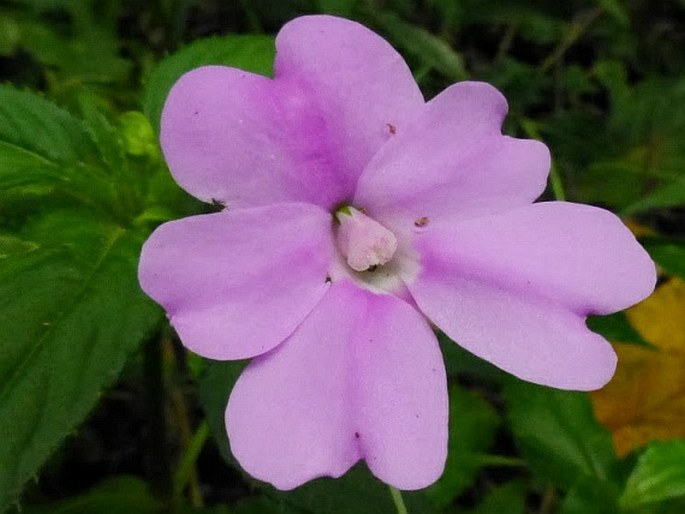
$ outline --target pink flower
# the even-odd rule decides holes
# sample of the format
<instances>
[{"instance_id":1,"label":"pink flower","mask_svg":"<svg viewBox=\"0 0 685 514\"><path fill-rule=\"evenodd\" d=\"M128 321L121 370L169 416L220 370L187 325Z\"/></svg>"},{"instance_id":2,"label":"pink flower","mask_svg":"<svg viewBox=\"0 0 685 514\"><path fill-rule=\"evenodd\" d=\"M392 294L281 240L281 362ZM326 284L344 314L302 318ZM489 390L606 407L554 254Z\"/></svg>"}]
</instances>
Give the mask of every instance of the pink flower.
<instances>
[{"instance_id":1,"label":"pink flower","mask_svg":"<svg viewBox=\"0 0 685 514\"><path fill-rule=\"evenodd\" d=\"M142 288L163 306L185 346L203 356L218 360L254 358L237 382L228 402L226 421L232 452L247 472L282 489L290 489L318 476L340 476L362 458L378 478L403 490L425 487L441 476L446 456L448 407L445 371L431 322L472 353L525 380L565 389L589 390L603 386L614 373L616 357L608 342L585 327L586 315L613 313L649 295L655 284L655 265L616 216L599 208L563 202L532 203L545 189L550 160L547 148L539 142L502 136L500 128L507 109L505 98L490 85L474 82L457 83L426 103L402 58L382 39L357 23L328 16L309 16L290 21L278 34L274 80L219 65L199 68L183 76L170 92L162 117L161 143L175 181L199 199L225 203L225 211L165 223L146 242L139 265Z\"/></svg>"}]
</instances>

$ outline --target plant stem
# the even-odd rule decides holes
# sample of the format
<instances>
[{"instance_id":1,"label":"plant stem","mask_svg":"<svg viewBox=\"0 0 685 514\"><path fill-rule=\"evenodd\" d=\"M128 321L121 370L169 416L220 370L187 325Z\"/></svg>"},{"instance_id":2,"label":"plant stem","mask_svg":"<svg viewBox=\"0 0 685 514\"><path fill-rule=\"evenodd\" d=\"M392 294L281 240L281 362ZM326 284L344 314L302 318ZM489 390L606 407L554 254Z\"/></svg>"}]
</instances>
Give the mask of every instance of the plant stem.
<instances>
[{"instance_id":1,"label":"plant stem","mask_svg":"<svg viewBox=\"0 0 685 514\"><path fill-rule=\"evenodd\" d=\"M559 44L549 56L540 64L539 69L540 73L547 73L566 53L580 38L591 25L603 14L604 10L600 7L596 7L589 12L577 17L571 24L565 36Z\"/></svg>"},{"instance_id":2,"label":"plant stem","mask_svg":"<svg viewBox=\"0 0 685 514\"><path fill-rule=\"evenodd\" d=\"M566 201L566 196L561 178L558 169L553 162L550 169L550 182L552 187L552 191L554 196L557 201Z\"/></svg>"},{"instance_id":3,"label":"plant stem","mask_svg":"<svg viewBox=\"0 0 685 514\"><path fill-rule=\"evenodd\" d=\"M523 459L513 457L498 455L482 455L478 457L478 462L484 466L497 467L514 467L525 468L527 464Z\"/></svg>"},{"instance_id":4,"label":"plant stem","mask_svg":"<svg viewBox=\"0 0 685 514\"><path fill-rule=\"evenodd\" d=\"M553 161L551 164L549 178L555 200L560 201L566 201L566 196L562 180L556 165ZM523 118L519 123L527 137L534 139L541 140L540 134L534 121L526 118Z\"/></svg>"},{"instance_id":5,"label":"plant stem","mask_svg":"<svg viewBox=\"0 0 685 514\"><path fill-rule=\"evenodd\" d=\"M408 512L403 499L400 491L392 486L388 486L397 512L397 514L408 514Z\"/></svg>"},{"instance_id":6,"label":"plant stem","mask_svg":"<svg viewBox=\"0 0 685 514\"><path fill-rule=\"evenodd\" d=\"M194 434L188 444L173 477L174 494L178 497L182 495L184 489L188 483L192 480L195 469L194 468L198 457L209 435L209 427L207 422L203 421ZM201 507L202 503L201 497L192 499L194 506Z\"/></svg>"},{"instance_id":7,"label":"plant stem","mask_svg":"<svg viewBox=\"0 0 685 514\"><path fill-rule=\"evenodd\" d=\"M170 500L172 495L171 467L167 441L166 396L163 368L163 345L162 336L159 332L148 341L144 348L143 362L148 408L150 414L149 453L150 482L153 490L157 496L164 500Z\"/></svg>"}]
</instances>

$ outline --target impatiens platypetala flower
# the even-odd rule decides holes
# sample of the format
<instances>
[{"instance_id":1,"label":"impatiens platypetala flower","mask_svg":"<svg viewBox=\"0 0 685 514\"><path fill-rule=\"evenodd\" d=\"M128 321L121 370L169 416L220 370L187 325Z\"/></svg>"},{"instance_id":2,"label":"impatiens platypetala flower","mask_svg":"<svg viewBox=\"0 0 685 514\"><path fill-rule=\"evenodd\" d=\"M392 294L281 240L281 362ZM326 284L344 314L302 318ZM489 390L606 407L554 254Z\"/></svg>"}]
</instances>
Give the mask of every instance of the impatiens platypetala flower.
<instances>
[{"instance_id":1,"label":"impatiens platypetala flower","mask_svg":"<svg viewBox=\"0 0 685 514\"><path fill-rule=\"evenodd\" d=\"M201 67L184 75L170 91L161 120L161 145L174 179L187 191L201 200L222 202L226 209L163 224L144 245L139 271L142 288L164 308L185 346L210 360L254 358L235 384L225 414L231 450L248 474L288 490L318 476L340 476L361 459L379 479L403 490L431 485L442 473L447 451L447 378L432 324L474 354L523 379L563 389L589 390L601 387L612 377L617 359L609 343L585 327L587 315L613 313L646 298L656 284L654 264L617 217L600 208L563 202L533 203L545 189L551 159L543 143L503 136L500 128L508 107L501 93L484 83L462 81L426 103L405 63L387 42L357 23L327 15L293 19L279 32L273 79L222 66Z\"/></svg>"}]
</instances>

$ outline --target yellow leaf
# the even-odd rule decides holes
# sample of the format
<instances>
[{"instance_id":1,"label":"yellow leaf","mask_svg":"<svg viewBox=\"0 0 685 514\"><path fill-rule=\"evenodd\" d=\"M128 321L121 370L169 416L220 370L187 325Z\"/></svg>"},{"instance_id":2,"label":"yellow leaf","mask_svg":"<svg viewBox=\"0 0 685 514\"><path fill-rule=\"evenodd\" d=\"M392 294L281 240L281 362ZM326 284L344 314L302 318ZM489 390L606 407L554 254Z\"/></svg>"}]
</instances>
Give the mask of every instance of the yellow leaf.
<instances>
[{"instance_id":1,"label":"yellow leaf","mask_svg":"<svg viewBox=\"0 0 685 514\"><path fill-rule=\"evenodd\" d=\"M658 288L652 296L627 311L628 318L636 330L657 349L628 345L615 345L619 360L616 376L604 389L591 394L597 418L612 432L618 455L625 455L634 448L643 446L652 440L666 440L676 438L685 438L685 283L673 277Z\"/></svg>"}]
</instances>

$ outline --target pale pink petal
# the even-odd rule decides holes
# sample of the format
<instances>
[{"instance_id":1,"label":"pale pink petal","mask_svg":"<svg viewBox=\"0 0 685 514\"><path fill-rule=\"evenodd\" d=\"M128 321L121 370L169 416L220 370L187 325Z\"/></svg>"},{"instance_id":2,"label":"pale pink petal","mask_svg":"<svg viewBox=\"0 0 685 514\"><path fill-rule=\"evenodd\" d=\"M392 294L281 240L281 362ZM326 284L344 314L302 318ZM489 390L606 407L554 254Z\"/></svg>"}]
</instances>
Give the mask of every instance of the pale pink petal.
<instances>
[{"instance_id":1,"label":"pale pink petal","mask_svg":"<svg viewBox=\"0 0 685 514\"><path fill-rule=\"evenodd\" d=\"M277 83L265 77L222 66L208 66L193 70L182 77L170 91L162 114L160 140L165 157L174 178L186 191L205 201L219 200L231 207L257 206L287 201L304 201L330 208L350 195L351 186L339 177L340 170L334 168L322 140L325 121L301 91L283 83Z\"/></svg>"},{"instance_id":2,"label":"pale pink petal","mask_svg":"<svg viewBox=\"0 0 685 514\"><path fill-rule=\"evenodd\" d=\"M393 296L379 296L344 281L337 282L291 337L269 354L256 358L239 378L229 400L226 421L232 452L247 472L282 489L290 489L319 476L340 476L360 458L365 458L372 471L383 480L398 487L412 489L426 486L439 476L445 461L447 430L447 407L445 374L436 340L424 319L408 305Z\"/></svg>"},{"instance_id":3,"label":"pale pink petal","mask_svg":"<svg viewBox=\"0 0 685 514\"><path fill-rule=\"evenodd\" d=\"M413 230L416 220L423 219L429 223L435 218L448 216L454 220L471 218L529 204L544 191L550 164L549 152L541 142L503 137L500 126L507 110L505 98L489 84L475 82L461 82L450 87L429 102L417 117L400 130L375 156L360 178L354 201L355 206L366 209L367 214L397 230Z\"/></svg>"},{"instance_id":4,"label":"pale pink petal","mask_svg":"<svg viewBox=\"0 0 685 514\"><path fill-rule=\"evenodd\" d=\"M334 285L292 336L272 352L253 360L239 378L231 394L226 412L226 423L232 453L249 474L282 490L288 490L314 478L322 476L339 477L361 458L355 431L354 407L350 400L354 387L355 371L352 362L355 324L359 319L359 306L354 303L358 296L354 288L338 282Z\"/></svg>"},{"instance_id":5,"label":"pale pink petal","mask_svg":"<svg viewBox=\"0 0 685 514\"><path fill-rule=\"evenodd\" d=\"M139 280L145 292L163 306L186 347L203 356L215 359L240 359L262 354L288 337L328 290L327 276L333 255L332 216L319 208L304 204L283 204L192 217L167 223L159 227L144 245L139 266Z\"/></svg>"},{"instance_id":6,"label":"pale pink petal","mask_svg":"<svg viewBox=\"0 0 685 514\"><path fill-rule=\"evenodd\" d=\"M616 363L616 357L610 344L601 337L589 331L584 322L584 317L543 298L518 294L493 284L461 276L456 268L444 269L430 267L426 269L420 278L410 288L419 306L430 319L450 337L467 350L521 379L562 389L591 390L602 387L614 374Z\"/></svg>"},{"instance_id":7,"label":"pale pink petal","mask_svg":"<svg viewBox=\"0 0 685 514\"><path fill-rule=\"evenodd\" d=\"M374 474L383 481L400 489L412 490L426 487L436 481L442 474L447 454L448 405L446 377L442 356L436 338L425 319L413 308L392 295L373 296L367 307L365 325L359 329L356 337L358 394L359 439L367 465Z\"/></svg>"},{"instance_id":8,"label":"pale pink petal","mask_svg":"<svg viewBox=\"0 0 685 514\"><path fill-rule=\"evenodd\" d=\"M481 279L521 294L547 298L580 314L609 314L631 306L649 295L654 289L656 278L655 266L649 256L621 220L609 211L591 206L565 202L543 202L495 215L473 219L455 224L448 220L438 221L416 236L416 246L429 262L437 260L450 264L453 270L461 275Z\"/></svg>"},{"instance_id":9,"label":"pale pink petal","mask_svg":"<svg viewBox=\"0 0 685 514\"><path fill-rule=\"evenodd\" d=\"M440 328L466 349L521 378L534 382L565 389L591 390L603 386L614 373L615 356L609 344L584 326L587 314L614 312L639 301L652 291L655 280L654 265L626 227L611 213L594 207L567 203L551 202L537 204L505 213L454 224L436 222L430 229L418 234L415 241L421 257L422 272L409 288L422 311Z\"/></svg>"},{"instance_id":10,"label":"pale pink petal","mask_svg":"<svg viewBox=\"0 0 685 514\"><path fill-rule=\"evenodd\" d=\"M294 84L301 88L305 97L324 116L318 141L329 155L335 156L338 172L347 179L352 188L365 166L383 143L405 129L406 121L414 116L424 105L423 97L402 57L383 39L362 25L346 19L320 15L300 17L286 24L276 38L277 53L275 65L276 82Z\"/></svg>"}]
</instances>

